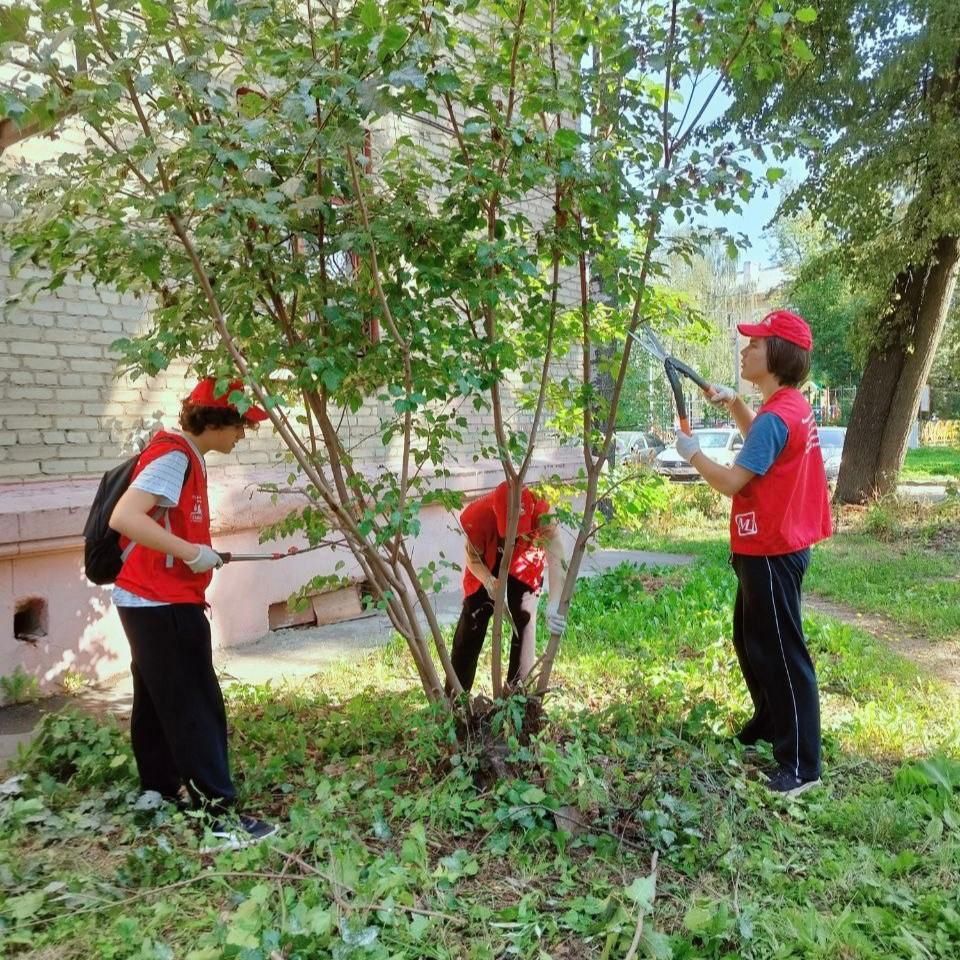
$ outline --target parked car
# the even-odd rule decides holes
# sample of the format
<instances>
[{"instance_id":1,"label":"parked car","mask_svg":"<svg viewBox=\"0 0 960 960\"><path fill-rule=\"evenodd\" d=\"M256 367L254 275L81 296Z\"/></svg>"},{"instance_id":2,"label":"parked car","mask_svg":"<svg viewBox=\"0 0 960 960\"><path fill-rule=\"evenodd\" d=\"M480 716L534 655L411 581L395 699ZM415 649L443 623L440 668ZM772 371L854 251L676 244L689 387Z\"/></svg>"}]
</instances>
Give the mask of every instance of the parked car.
<instances>
[{"instance_id":1,"label":"parked car","mask_svg":"<svg viewBox=\"0 0 960 960\"><path fill-rule=\"evenodd\" d=\"M706 455L715 461L726 466L732 465L737 453L742 447L742 437L736 428L705 428L693 430L693 435L698 438L701 448ZM675 446L671 445L656 456L654 463L655 471L674 480L694 480L699 478L698 472L678 454Z\"/></svg>"},{"instance_id":2,"label":"parked car","mask_svg":"<svg viewBox=\"0 0 960 960\"><path fill-rule=\"evenodd\" d=\"M664 443L654 434L641 431L618 431L615 438L617 462L627 464L652 464L658 453L664 449Z\"/></svg>"},{"instance_id":3,"label":"parked car","mask_svg":"<svg viewBox=\"0 0 960 960\"><path fill-rule=\"evenodd\" d=\"M820 427L818 430L821 452L823 459L828 482L835 483L839 473L846 432L846 427Z\"/></svg>"}]
</instances>

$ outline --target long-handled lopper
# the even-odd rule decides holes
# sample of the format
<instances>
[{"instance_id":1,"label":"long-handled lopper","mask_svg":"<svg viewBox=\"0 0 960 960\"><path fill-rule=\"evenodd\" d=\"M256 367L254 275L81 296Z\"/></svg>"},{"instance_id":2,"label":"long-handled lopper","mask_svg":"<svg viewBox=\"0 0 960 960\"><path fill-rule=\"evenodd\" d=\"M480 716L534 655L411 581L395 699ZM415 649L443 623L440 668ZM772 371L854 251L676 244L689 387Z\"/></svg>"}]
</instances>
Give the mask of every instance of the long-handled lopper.
<instances>
[{"instance_id":1,"label":"long-handled lopper","mask_svg":"<svg viewBox=\"0 0 960 960\"><path fill-rule=\"evenodd\" d=\"M302 553L309 552L312 548L305 548L302 550L296 547L291 547L285 552L259 553L238 553L217 551L223 562L226 563L242 561L269 561L282 559Z\"/></svg>"},{"instance_id":2,"label":"long-handled lopper","mask_svg":"<svg viewBox=\"0 0 960 960\"><path fill-rule=\"evenodd\" d=\"M662 363L673 393L678 413L680 430L688 435L691 433L682 386L678 374L682 374L704 390L712 390L712 385L684 362L668 354L660 341L647 325L643 325L638 333L630 332L630 336L648 353Z\"/></svg>"}]
</instances>

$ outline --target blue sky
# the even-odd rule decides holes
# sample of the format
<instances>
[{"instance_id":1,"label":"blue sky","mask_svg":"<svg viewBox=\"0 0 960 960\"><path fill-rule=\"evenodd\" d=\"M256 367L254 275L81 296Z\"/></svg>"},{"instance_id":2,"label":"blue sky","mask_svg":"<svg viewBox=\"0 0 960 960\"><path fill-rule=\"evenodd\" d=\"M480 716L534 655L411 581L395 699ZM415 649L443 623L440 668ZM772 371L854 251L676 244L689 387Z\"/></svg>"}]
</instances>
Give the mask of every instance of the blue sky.
<instances>
[{"instance_id":1,"label":"blue sky","mask_svg":"<svg viewBox=\"0 0 960 960\"><path fill-rule=\"evenodd\" d=\"M776 161L769 156L767 165L753 158L747 165L759 186L751 201L744 205L742 214L714 214L706 220L708 224L725 228L735 234L746 233L750 242L750 248L742 252L741 258L755 263L762 267L771 267L776 263L777 251L772 238L766 235L765 228L775 213L783 193L781 186L787 183L797 184L803 180L805 172L803 162L796 158L783 161ZM703 117L702 124L707 124L720 117L730 104L730 98L720 90ZM781 166L786 172L786 176L775 186L764 187L766 169L770 166ZM701 80L701 90L709 90L712 85L706 80ZM690 112L694 114L698 106L695 96ZM681 90L681 95L686 96L686 91Z\"/></svg>"}]
</instances>

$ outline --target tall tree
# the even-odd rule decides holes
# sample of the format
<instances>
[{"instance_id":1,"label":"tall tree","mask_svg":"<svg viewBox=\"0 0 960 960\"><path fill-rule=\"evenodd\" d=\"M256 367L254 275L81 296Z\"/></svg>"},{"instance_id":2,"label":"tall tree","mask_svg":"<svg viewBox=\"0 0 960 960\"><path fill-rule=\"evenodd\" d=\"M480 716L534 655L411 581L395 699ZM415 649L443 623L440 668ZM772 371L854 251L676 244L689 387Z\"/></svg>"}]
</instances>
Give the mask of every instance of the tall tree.
<instances>
[{"instance_id":1,"label":"tall tree","mask_svg":"<svg viewBox=\"0 0 960 960\"><path fill-rule=\"evenodd\" d=\"M17 0L0 19L0 40L14 69L1 91L0 116L57 131L72 123L87 145L38 170L12 170L2 180L19 212L3 229L16 263L33 262L50 270L37 284L52 289L74 274L152 299L151 323L142 336L118 345L133 372L154 373L178 356L225 381L239 372L264 406L297 467L292 483L300 505L275 532L302 531L311 544L335 542L347 547L405 640L429 698L460 691L429 596L445 571L416 565L412 548L424 505L460 505L443 484L452 452L465 436L464 402L490 414L484 452L499 459L511 492L503 565L508 568L517 528L520 492L546 419L581 442L584 505L561 602L565 613L609 478L604 469L635 331L641 322L663 323L665 307L654 286L672 250L698 241L665 237L664 222L731 208L752 194L745 158L760 145L708 132L702 122L719 90L744 73L779 76L801 50L803 24L816 16L804 3L782 2L778 19L758 15L752 0L613 5L595 0L367 0L330 4L296 0L90 0ZM398 452L374 474L357 468L337 429L338 416L374 399L382 405L381 437ZM494 695L502 693L500 653L506 578L499 578L492 639ZM518 385L530 417L514 424L507 403L508 387ZM535 680L545 692L560 640L553 636ZM598 352L612 378L607 397L596 390ZM595 297L590 273L600 276L611 306ZM530 200L547 199L547 214L534 215ZM583 115L597 118L587 133L577 121ZM557 377L555 357L572 358ZM440 134L423 143L422 128Z\"/></svg>"},{"instance_id":2,"label":"tall tree","mask_svg":"<svg viewBox=\"0 0 960 960\"><path fill-rule=\"evenodd\" d=\"M860 323L871 303L871 297L862 277L855 278L844 268L842 250L836 240L805 210L792 217L783 217L776 222L772 231L778 247L778 264L787 276L786 292L788 301L811 325L816 345L811 371L811 378L819 384L838 387L855 384L861 376L866 348L859 337Z\"/></svg>"},{"instance_id":3,"label":"tall tree","mask_svg":"<svg viewBox=\"0 0 960 960\"><path fill-rule=\"evenodd\" d=\"M875 292L863 334L868 345L861 380L851 418L836 496L840 502L860 502L893 489L903 460L911 424L948 315L960 264L960 165L957 160L960 137L960 5L953 0L824 0L817 23L806 38L811 48L809 68L768 95L740 99L751 129L785 129L798 123L806 128L808 177L783 207L787 213L806 206L828 226L843 248L838 261L855 280Z\"/></svg>"}]
</instances>

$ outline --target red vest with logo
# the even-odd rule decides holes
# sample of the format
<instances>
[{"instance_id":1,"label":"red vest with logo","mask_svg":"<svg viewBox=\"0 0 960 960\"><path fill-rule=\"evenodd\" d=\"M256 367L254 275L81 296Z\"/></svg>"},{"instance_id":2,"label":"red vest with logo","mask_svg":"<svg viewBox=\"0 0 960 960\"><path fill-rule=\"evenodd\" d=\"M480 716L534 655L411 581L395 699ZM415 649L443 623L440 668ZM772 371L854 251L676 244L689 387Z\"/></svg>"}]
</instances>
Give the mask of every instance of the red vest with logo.
<instances>
[{"instance_id":1,"label":"red vest with logo","mask_svg":"<svg viewBox=\"0 0 960 960\"><path fill-rule=\"evenodd\" d=\"M140 597L166 603L205 604L205 589L212 579L212 571L196 574L182 561L146 547L135 545L127 557L115 582L118 586ZM191 467L184 482L177 506L166 511L170 532L191 543L210 545L210 526L205 469L202 460L187 440L172 433L160 431L141 454L132 479L136 478L150 462L176 450L184 451L190 459ZM121 537L121 548L125 549L129 541ZM162 515L158 522L167 525Z\"/></svg>"},{"instance_id":2,"label":"red vest with logo","mask_svg":"<svg viewBox=\"0 0 960 960\"><path fill-rule=\"evenodd\" d=\"M832 526L826 476L813 412L802 394L794 388L781 388L757 412L774 413L782 419L789 431L786 445L765 475L753 477L733 498L730 523L732 552L736 554L777 556L798 551L831 536Z\"/></svg>"}]
</instances>

